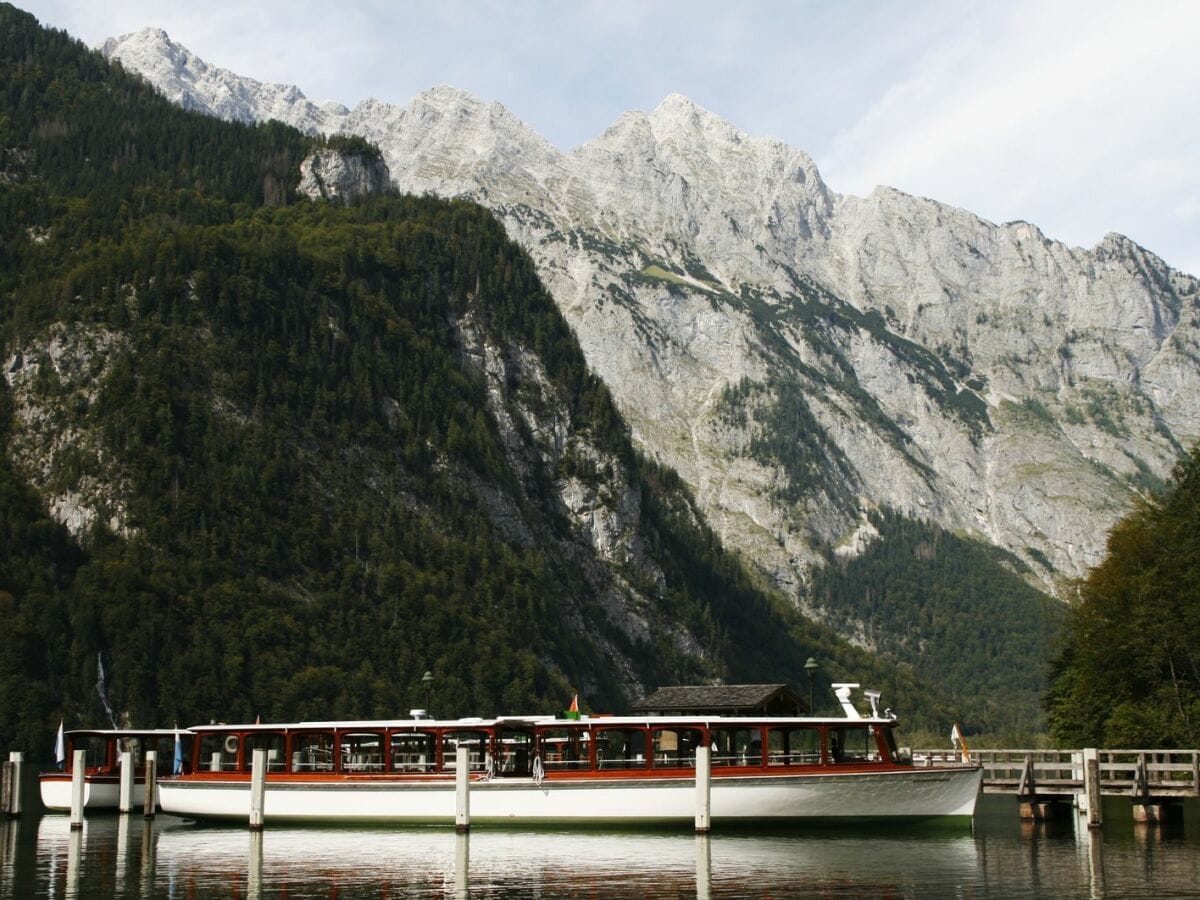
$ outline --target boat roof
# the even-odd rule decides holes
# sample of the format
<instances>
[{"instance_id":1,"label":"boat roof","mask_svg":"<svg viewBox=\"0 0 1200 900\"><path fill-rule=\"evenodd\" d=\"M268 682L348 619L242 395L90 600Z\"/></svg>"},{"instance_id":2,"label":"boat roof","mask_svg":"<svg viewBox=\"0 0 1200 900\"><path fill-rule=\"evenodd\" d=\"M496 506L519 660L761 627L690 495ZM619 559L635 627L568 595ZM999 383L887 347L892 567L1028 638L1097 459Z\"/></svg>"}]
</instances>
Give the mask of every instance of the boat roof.
<instances>
[{"instance_id":1,"label":"boat roof","mask_svg":"<svg viewBox=\"0 0 1200 900\"><path fill-rule=\"evenodd\" d=\"M99 729L85 728L64 730L64 735L92 735L110 737L120 737L124 738L137 737L173 736L178 733L187 732L188 728L179 727L170 729Z\"/></svg>"},{"instance_id":2,"label":"boat roof","mask_svg":"<svg viewBox=\"0 0 1200 900\"><path fill-rule=\"evenodd\" d=\"M219 723L191 726L187 729L193 732L265 731L340 730L360 728L364 730L407 728L418 730L430 728L452 728L493 727L507 725L534 725L591 728L627 725L632 726L706 725L713 726L788 725L806 726L819 725L842 726L850 724L894 725L895 719L879 717L865 717L854 719L843 717L733 716L707 715L661 715L582 715L578 718L562 718L552 715L504 716L489 718L472 717L453 719L414 718L377 720L337 720L278 723Z\"/></svg>"}]
</instances>

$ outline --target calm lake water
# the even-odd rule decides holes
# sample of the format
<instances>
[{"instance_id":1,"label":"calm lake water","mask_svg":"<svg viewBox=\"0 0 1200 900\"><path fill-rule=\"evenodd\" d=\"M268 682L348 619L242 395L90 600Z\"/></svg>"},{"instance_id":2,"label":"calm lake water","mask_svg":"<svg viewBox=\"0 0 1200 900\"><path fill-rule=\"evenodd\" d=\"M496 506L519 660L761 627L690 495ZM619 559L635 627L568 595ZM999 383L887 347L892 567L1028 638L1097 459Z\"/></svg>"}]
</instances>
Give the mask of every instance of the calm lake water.
<instances>
[{"instance_id":1,"label":"calm lake water","mask_svg":"<svg viewBox=\"0 0 1200 900\"><path fill-rule=\"evenodd\" d=\"M148 823L140 816L92 815L81 832L71 833L67 817L29 815L0 825L0 898L277 898L480 897L484 898L731 897L958 897L1137 898L1200 897L1200 812L1190 800L1183 822L1165 826L1134 825L1127 802L1106 799L1104 829L1090 833L1072 818L1052 823L1021 823L1013 797L983 797L973 827L930 830L907 828L844 829L763 834L717 832L706 838L688 834L477 830L465 837L448 828L338 829L271 827L254 836L244 828L202 827L164 815Z\"/></svg>"}]
</instances>

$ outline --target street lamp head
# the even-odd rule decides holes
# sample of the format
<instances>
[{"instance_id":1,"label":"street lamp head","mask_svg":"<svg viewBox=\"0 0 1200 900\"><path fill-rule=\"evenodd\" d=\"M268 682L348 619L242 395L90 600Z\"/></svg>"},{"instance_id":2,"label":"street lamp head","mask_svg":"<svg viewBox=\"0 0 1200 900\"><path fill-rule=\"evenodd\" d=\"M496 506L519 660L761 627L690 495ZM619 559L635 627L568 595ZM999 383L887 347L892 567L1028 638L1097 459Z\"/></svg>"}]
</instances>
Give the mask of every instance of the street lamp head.
<instances>
[{"instance_id":1,"label":"street lamp head","mask_svg":"<svg viewBox=\"0 0 1200 900\"><path fill-rule=\"evenodd\" d=\"M814 657L809 657L804 666L811 676L815 670L819 668L819 665Z\"/></svg>"},{"instance_id":2,"label":"street lamp head","mask_svg":"<svg viewBox=\"0 0 1200 900\"><path fill-rule=\"evenodd\" d=\"M422 677L421 681L428 686L434 679L434 677L431 671L426 671Z\"/></svg>"}]
</instances>

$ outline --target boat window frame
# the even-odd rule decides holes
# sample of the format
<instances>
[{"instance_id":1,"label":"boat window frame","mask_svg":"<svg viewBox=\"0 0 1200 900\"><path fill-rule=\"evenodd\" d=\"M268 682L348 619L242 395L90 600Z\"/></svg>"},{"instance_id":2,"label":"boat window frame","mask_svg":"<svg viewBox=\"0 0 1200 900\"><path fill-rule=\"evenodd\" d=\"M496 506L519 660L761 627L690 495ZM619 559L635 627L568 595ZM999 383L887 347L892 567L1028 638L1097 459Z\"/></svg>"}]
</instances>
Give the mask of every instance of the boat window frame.
<instances>
[{"instance_id":1,"label":"boat window frame","mask_svg":"<svg viewBox=\"0 0 1200 900\"><path fill-rule=\"evenodd\" d=\"M649 728L648 753L652 768L662 770L694 769L696 764L696 749L706 745L707 737L705 728L697 723L664 724ZM695 733L696 739L691 748L691 753L689 757L678 756L672 757L664 755L673 752L678 754L682 752L679 745L683 743L683 732ZM666 732L673 732L676 746L672 748L660 746L660 741Z\"/></svg>"},{"instance_id":2,"label":"boat window frame","mask_svg":"<svg viewBox=\"0 0 1200 900\"><path fill-rule=\"evenodd\" d=\"M622 724L618 725L593 727L593 763L596 772L611 772L626 771L635 772L649 770L650 760L650 750L649 729L645 724ZM641 760L615 759L617 758L602 759L599 753L605 734L619 732L626 734L640 734L642 747ZM618 762L630 763L625 765L617 765ZM603 763L614 763L608 766Z\"/></svg>"},{"instance_id":3,"label":"boat window frame","mask_svg":"<svg viewBox=\"0 0 1200 900\"><path fill-rule=\"evenodd\" d=\"M876 765L885 763L888 757L879 745L878 725L868 722L840 722L828 726L826 759L829 765ZM866 755L861 757L853 753L847 755L847 742L844 734L849 731L866 731L866 739L861 743ZM859 746L856 742L850 750L857 750ZM872 758L872 745L874 748Z\"/></svg>"},{"instance_id":4,"label":"boat window frame","mask_svg":"<svg viewBox=\"0 0 1200 900\"><path fill-rule=\"evenodd\" d=\"M549 725L538 726L534 730L536 743L535 752L542 762L543 770L548 774L552 772L574 772L595 770L595 763L593 751L592 729L589 725L576 723L563 724L556 722ZM548 746L548 742L557 741L560 737L568 740L574 751L574 759L552 759Z\"/></svg>"},{"instance_id":5,"label":"boat window frame","mask_svg":"<svg viewBox=\"0 0 1200 900\"><path fill-rule=\"evenodd\" d=\"M768 725L765 729L764 742L766 763L768 767L795 766L817 766L826 764L827 758L826 727L812 724L788 723ZM812 732L816 738L815 758L796 758L804 753L811 754L813 750L793 750L792 734L796 732ZM784 734L783 749L777 752L773 746L771 740L773 734Z\"/></svg>"},{"instance_id":6,"label":"boat window frame","mask_svg":"<svg viewBox=\"0 0 1200 900\"><path fill-rule=\"evenodd\" d=\"M288 771L288 762L290 758L288 750L288 733L283 729L246 731L242 733L243 763L241 771L252 772L253 768L253 750L258 749L267 749L267 772L280 773ZM257 747L258 742L277 737L279 746L275 747ZM276 757L274 763L270 754L271 749L281 750L281 755Z\"/></svg>"},{"instance_id":7,"label":"boat window frame","mask_svg":"<svg viewBox=\"0 0 1200 900\"><path fill-rule=\"evenodd\" d=\"M445 746L447 735L470 734L478 734L484 736L480 746L481 752L478 761L472 760L469 755L468 771L472 773L482 773L487 771L489 760L493 758L492 744L494 735L494 728L472 723L457 726L438 729L437 753L438 757L438 772L456 774L456 752L447 753ZM456 741L455 752L458 745Z\"/></svg>"},{"instance_id":8,"label":"boat window frame","mask_svg":"<svg viewBox=\"0 0 1200 900\"><path fill-rule=\"evenodd\" d=\"M336 773L338 746L336 729L328 728L314 728L304 727L288 732L286 771L292 774L303 775L326 775ZM307 750L303 743L305 739L313 736L320 736L328 739L328 750L322 745L317 748L320 753L329 752L330 758L327 768L319 762L307 763L297 763L296 755Z\"/></svg>"},{"instance_id":9,"label":"boat window frame","mask_svg":"<svg viewBox=\"0 0 1200 900\"><path fill-rule=\"evenodd\" d=\"M386 728L352 728L340 728L335 730L335 764L337 773L355 775L379 774L389 771L385 754L391 748ZM374 763L364 763L348 764L346 760L347 753L344 743L348 737L369 737L378 738L378 761Z\"/></svg>"},{"instance_id":10,"label":"boat window frame","mask_svg":"<svg viewBox=\"0 0 1200 900\"><path fill-rule=\"evenodd\" d=\"M413 727L412 728L392 729L388 731L387 748L387 761L388 771L401 774L429 774L439 771L440 738L437 729ZM395 743L397 738L412 737L427 737L428 750L426 763L408 761L397 764L396 757L398 752L402 752L409 756L418 755L408 751L398 751Z\"/></svg>"},{"instance_id":11,"label":"boat window frame","mask_svg":"<svg viewBox=\"0 0 1200 900\"><path fill-rule=\"evenodd\" d=\"M193 768L201 772L216 774L242 771L242 752L245 744L244 733L235 729L223 730L217 729L201 732L198 737L195 760L199 762ZM220 768L212 769L212 756L214 751L210 749L206 752L206 741L210 747L214 740L217 744L221 755ZM235 749L229 750L229 740L235 741ZM230 761L226 763L226 756L232 757Z\"/></svg>"},{"instance_id":12,"label":"boat window frame","mask_svg":"<svg viewBox=\"0 0 1200 900\"><path fill-rule=\"evenodd\" d=\"M764 726L756 724L723 724L716 727L709 727L707 739L710 747L710 759L712 767L727 768L735 767L754 768L761 768L765 765L764 746ZM716 734L726 732L744 732L751 736L745 756L737 755L731 756L719 755L719 748L713 746ZM758 748L756 755L752 749L756 744Z\"/></svg>"}]
</instances>

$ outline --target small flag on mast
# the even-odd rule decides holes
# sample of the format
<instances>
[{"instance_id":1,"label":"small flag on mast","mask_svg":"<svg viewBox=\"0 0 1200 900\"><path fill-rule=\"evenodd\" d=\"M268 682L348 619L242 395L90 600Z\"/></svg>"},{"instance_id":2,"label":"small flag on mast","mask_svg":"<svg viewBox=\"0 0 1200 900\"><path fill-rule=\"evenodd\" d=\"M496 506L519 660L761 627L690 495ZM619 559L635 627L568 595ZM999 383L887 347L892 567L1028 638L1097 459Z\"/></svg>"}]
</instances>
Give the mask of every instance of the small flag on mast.
<instances>
[{"instance_id":1,"label":"small flag on mast","mask_svg":"<svg viewBox=\"0 0 1200 900\"><path fill-rule=\"evenodd\" d=\"M172 775L178 775L182 774L183 768L183 756L180 732L176 722L173 763L172 770Z\"/></svg>"},{"instance_id":2,"label":"small flag on mast","mask_svg":"<svg viewBox=\"0 0 1200 900\"><path fill-rule=\"evenodd\" d=\"M64 723L61 719L57 733L54 750L56 763L60 771L63 767L66 759L64 732Z\"/></svg>"},{"instance_id":3,"label":"small flag on mast","mask_svg":"<svg viewBox=\"0 0 1200 900\"><path fill-rule=\"evenodd\" d=\"M969 747L966 742L961 731L959 724L955 722L952 728L951 737L953 745L960 750L964 761L970 764L971 760Z\"/></svg>"},{"instance_id":4,"label":"small flag on mast","mask_svg":"<svg viewBox=\"0 0 1200 900\"><path fill-rule=\"evenodd\" d=\"M566 713L566 718L571 719L580 719L580 713L578 703L578 694L576 693L573 698L569 707Z\"/></svg>"}]
</instances>

